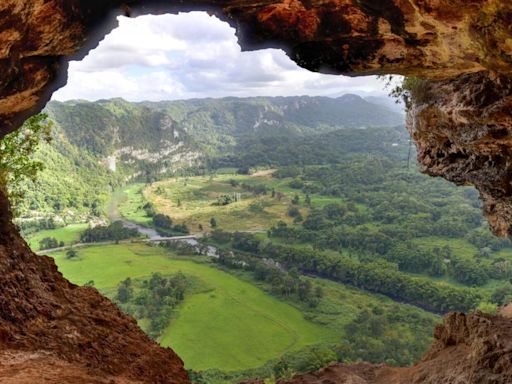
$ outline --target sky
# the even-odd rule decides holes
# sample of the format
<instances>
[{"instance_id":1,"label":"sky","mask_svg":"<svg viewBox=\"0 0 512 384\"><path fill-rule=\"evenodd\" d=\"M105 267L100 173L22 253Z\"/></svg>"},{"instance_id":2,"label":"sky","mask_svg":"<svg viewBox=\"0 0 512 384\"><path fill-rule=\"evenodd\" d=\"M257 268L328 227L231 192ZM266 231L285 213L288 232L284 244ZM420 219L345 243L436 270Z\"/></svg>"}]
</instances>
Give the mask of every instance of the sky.
<instances>
[{"instance_id":1,"label":"sky","mask_svg":"<svg viewBox=\"0 0 512 384\"><path fill-rule=\"evenodd\" d=\"M113 31L83 60L70 63L68 84L54 94L53 99L61 101L76 99L94 100L121 97L130 101L149 100L153 101L211 97L240 96L281 96L304 95L338 96L345 93L357 93L363 95L367 93L386 95L382 81L374 77L362 77L354 78L313 73L299 67L280 50L270 49L251 52L242 52L235 35L235 30L226 23L203 12L194 12L175 15L143 16L135 18L119 17L119 27Z\"/></svg>"}]
</instances>

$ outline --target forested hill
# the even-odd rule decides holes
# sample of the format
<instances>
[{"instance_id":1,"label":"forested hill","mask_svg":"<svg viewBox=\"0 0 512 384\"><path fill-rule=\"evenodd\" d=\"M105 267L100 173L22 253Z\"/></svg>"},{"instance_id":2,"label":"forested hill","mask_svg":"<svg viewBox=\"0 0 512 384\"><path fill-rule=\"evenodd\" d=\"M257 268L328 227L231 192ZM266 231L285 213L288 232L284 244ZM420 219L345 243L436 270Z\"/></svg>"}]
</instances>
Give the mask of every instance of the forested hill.
<instances>
[{"instance_id":1,"label":"forested hill","mask_svg":"<svg viewBox=\"0 0 512 384\"><path fill-rule=\"evenodd\" d=\"M75 101L62 103L53 101L48 105L47 110L73 144L99 155L107 156L128 154L133 149L154 154L159 152L166 153L165 158L170 153L183 152L183 149L196 150L195 156L205 152L210 154L231 149L239 137L250 135L264 136L283 135L308 135L331 131L342 128L387 127L403 124L403 116L395 112L383 104L369 102L356 95L348 94L338 98L316 97L300 97L200 99L177 101L130 103L121 99L103 100L95 102ZM137 157L144 157L144 153L139 153Z\"/></svg>"},{"instance_id":2,"label":"forested hill","mask_svg":"<svg viewBox=\"0 0 512 384\"><path fill-rule=\"evenodd\" d=\"M275 97L233 98L131 103L121 99L102 100L95 102L82 101L50 102L45 109L55 123L52 144L42 144L36 156L44 160L46 168L36 185L27 185L26 199L19 211L21 215L31 217L57 213L61 216L97 213L112 190L124 183L136 179L151 180L179 170L226 166L280 165L294 163L336 163L340 154L355 151L386 151L391 144L402 140L406 130L386 128L403 125L403 115L392 110L386 102L368 101L356 95L347 94L337 98L317 97Z\"/></svg>"}]
</instances>

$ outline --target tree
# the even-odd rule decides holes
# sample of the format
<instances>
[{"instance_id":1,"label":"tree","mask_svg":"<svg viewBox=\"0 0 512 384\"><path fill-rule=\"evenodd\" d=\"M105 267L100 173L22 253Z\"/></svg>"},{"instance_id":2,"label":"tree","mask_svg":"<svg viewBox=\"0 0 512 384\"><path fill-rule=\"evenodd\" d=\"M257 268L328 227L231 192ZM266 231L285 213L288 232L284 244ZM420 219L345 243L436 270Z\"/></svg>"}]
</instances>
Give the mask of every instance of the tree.
<instances>
[{"instance_id":1,"label":"tree","mask_svg":"<svg viewBox=\"0 0 512 384\"><path fill-rule=\"evenodd\" d=\"M15 212L17 206L24 195L22 184L27 181L35 182L38 173L44 168L43 163L34 159L33 155L41 141L50 142L53 122L48 119L48 114L38 114L28 119L21 128L5 136L0 142L0 187L3 193L8 196Z\"/></svg>"},{"instance_id":2,"label":"tree","mask_svg":"<svg viewBox=\"0 0 512 384\"><path fill-rule=\"evenodd\" d=\"M315 289L315 296L320 299L323 298L324 294L323 288L319 286L316 286Z\"/></svg>"},{"instance_id":3,"label":"tree","mask_svg":"<svg viewBox=\"0 0 512 384\"><path fill-rule=\"evenodd\" d=\"M66 253L66 258L68 259L72 259L76 258L78 254L77 253L74 249L69 249Z\"/></svg>"},{"instance_id":4,"label":"tree","mask_svg":"<svg viewBox=\"0 0 512 384\"><path fill-rule=\"evenodd\" d=\"M508 283L496 289L492 294L491 298L492 302L493 302L499 305L505 305L512 301L512 283Z\"/></svg>"},{"instance_id":5,"label":"tree","mask_svg":"<svg viewBox=\"0 0 512 384\"><path fill-rule=\"evenodd\" d=\"M212 228L216 228L218 224L217 223L216 219L212 217L210 220L210 224Z\"/></svg>"},{"instance_id":6,"label":"tree","mask_svg":"<svg viewBox=\"0 0 512 384\"><path fill-rule=\"evenodd\" d=\"M298 194L295 194L295 195L291 202L292 204L297 205L299 204L300 198Z\"/></svg>"},{"instance_id":7,"label":"tree","mask_svg":"<svg viewBox=\"0 0 512 384\"><path fill-rule=\"evenodd\" d=\"M45 250L49 249L58 248L59 244L57 239L53 237L44 237L39 243L39 247L41 250Z\"/></svg>"},{"instance_id":8,"label":"tree","mask_svg":"<svg viewBox=\"0 0 512 384\"><path fill-rule=\"evenodd\" d=\"M116 242L116 243L120 240L126 239L139 236L138 230L134 228L125 228L121 221L117 221L107 226L97 226L93 228L89 228L84 231L81 235L81 242L88 243L92 242L96 242L108 240L112 240Z\"/></svg>"},{"instance_id":9,"label":"tree","mask_svg":"<svg viewBox=\"0 0 512 384\"><path fill-rule=\"evenodd\" d=\"M133 292L132 282L130 278L127 278L119 284L118 289L117 297L120 302L122 303L126 303L131 299Z\"/></svg>"},{"instance_id":10,"label":"tree","mask_svg":"<svg viewBox=\"0 0 512 384\"><path fill-rule=\"evenodd\" d=\"M299 216L300 214L300 212L297 207L293 206L290 206L287 213L288 215L289 216L293 218Z\"/></svg>"},{"instance_id":11,"label":"tree","mask_svg":"<svg viewBox=\"0 0 512 384\"><path fill-rule=\"evenodd\" d=\"M148 202L143 206L143 210L145 211L147 217L151 217L155 215L155 213L156 213L153 205L149 202Z\"/></svg>"},{"instance_id":12,"label":"tree","mask_svg":"<svg viewBox=\"0 0 512 384\"><path fill-rule=\"evenodd\" d=\"M487 314L491 314L492 315L496 314L497 310L498 309L496 304L483 301L478 305L477 309Z\"/></svg>"},{"instance_id":13,"label":"tree","mask_svg":"<svg viewBox=\"0 0 512 384\"><path fill-rule=\"evenodd\" d=\"M304 186L304 182L300 179L296 178L289 182L289 186L294 189L302 189Z\"/></svg>"},{"instance_id":14,"label":"tree","mask_svg":"<svg viewBox=\"0 0 512 384\"><path fill-rule=\"evenodd\" d=\"M155 214L153 217L153 224L157 227L163 228L166 229L171 229L172 227L172 220L169 216L162 214Z\"/></svg>"},{"instance_id":15,"label":"tree","mask_svg":"<svg viewBox=\"0 0 512 384\"><path fill-rule=\"evenodd\" d=\"M218 197L216 203L214 203L214 205L221 206L225 206L237 201L230 195L225 194Z\"/></svg>"},{"instance_id":16,"label":"tree","mask_svg":"<svg viewBox=\"0 0 512 384\"><path fill-rule=\"evenodd\" d=\"M230 179L229 182L232 187L236 187L240 184L239 183L238 181L234 179Z\"/></svg>"}]
</instances>

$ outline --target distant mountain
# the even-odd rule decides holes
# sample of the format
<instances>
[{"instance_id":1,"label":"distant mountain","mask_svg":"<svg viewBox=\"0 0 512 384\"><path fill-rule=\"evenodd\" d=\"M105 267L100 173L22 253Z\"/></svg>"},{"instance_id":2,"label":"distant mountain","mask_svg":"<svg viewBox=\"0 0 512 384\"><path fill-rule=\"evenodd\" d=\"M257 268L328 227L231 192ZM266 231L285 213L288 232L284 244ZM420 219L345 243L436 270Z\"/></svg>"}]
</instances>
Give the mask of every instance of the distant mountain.
<instances>
[{"instance_id":1,"label":"distant mountain","mask_svg":"<svg viewBox=\"0 0 512 384\"><path fill-rule=\"evenodd\" d=\"M346 94L337 98L321 97L270 97L207 99L131 103L119 98L92 102L77 100L62 102L51 101L45 110L55 122L54 139L50 145L43 144L37 155L48 165L35 189L29 187L22 212L60 211L65 209L76 210L80 207L98 207L114 187L127 180L137 178L148 179L157 175L183 169L216 163L216 159L237 158L242 151L257 155L263 140L298 139L292 143L308 143L308 137L323 135L344 129L389 127L403 125L403 116L376 102L370 102L354 94ZM88 194L87 185L94 185L94 196ZM52 196L69 196L64 199L54 200ZM258 162L258 156L254 156L253 162Z\"/></svg>"},{"instance_id":2,"label":"distant mountain","mask_svg":"<svg viewBox=\"0 0 512 384\"><path fill-rule=\"evenodd\" d=\"M370 102L356 95L348 94L335 99L326 97L272 97L207 99L199 99L180 101L129 103L122 99L102 100L95 102L73 101L63 103L51 102L46 109L69 138L72 143L102 156L114 156L118 153L127 154L132 150L140 150L156 154L161 151L165 156L158 156L158 160L177 150L176 145L186 149L209 153L226 150L232 147L237 137L252 135L310 135L345 128L353 128L394 126L403 124L403 116L376 102Z\"/></svg>"},{"instance_id":3,"label":"distant mountain","mask_svg":"<svg viewBox=\"0 0 512 384\"><path fill-rule=\"evenodd\" d=\"M387 96L366 96L368 97L363 98L370 103L378 105L382 107L383 106L388 108L392 111L399 114L404 115L405 113L405 107L402 102L397 103L397 100L391 97Z\"/></svg>"}]
</instances>

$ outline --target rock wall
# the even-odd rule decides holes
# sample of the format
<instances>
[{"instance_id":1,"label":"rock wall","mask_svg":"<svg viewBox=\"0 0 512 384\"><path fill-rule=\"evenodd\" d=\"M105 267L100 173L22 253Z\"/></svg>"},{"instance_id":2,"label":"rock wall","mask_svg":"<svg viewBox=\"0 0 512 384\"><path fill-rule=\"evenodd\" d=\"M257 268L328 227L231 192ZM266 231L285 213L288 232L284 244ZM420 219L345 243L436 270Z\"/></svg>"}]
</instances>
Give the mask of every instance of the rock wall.
<instances>
[{"instance_id":1,"label":"rock wall","mask_svg":"<svg viewBox=\"0 0 512 384\"><path fill-rule=\"evenodd\" d=\"M422 171L434 176L441 176L460 185L474 185L480 192L484 205L484 211L493 230L499 236L512 236L512 77L484 72L462 75L452 80L425 82L417 92L415 103L407 115L407 126L418 148L418 158Z\"/></svg>"},{"instance_id":2,"label":"rock wall","mask_svg":"<svg viewBox=\"0 0 512 384\"><path fill-rule=\"evenodd\" d=\"M66 82L67 61L81 58L110 30L116 26L115 16L184 11L194 9L210 11L235 26L243 49L282 47L299 65L314 71L355 75L396 73L428 79L408 115L408 127L418 146L419 160L425 172L462 184L474 184L481 192L492 229L501 236L511 235L512 196L510 163L512 47L512 2L507 0L231 0L2 0L0 7L0 137L20 126L24 119L42 109L54 90ZM2 382L56 382L55 376L73 382L112 382L187 383L188 379L181 360L171 351L160 348L140 331L134 321L91 288L78 288L62 278L51 259L33 255L10 222L7 200L0 194L0 346ZM420 364L412 369L394 369L360 364L350 367L338 365L314 374L297 377L292 382L376 383L510 383L511 324L502 318L455 314L448 317L444 327L437 330L435 346ZM43 368L43 360L60 370L61 375Z\"/></svg>"},{"instance_id":3,"label":"rock wall","mask_svg":"<svg viewBox=\"0 0 512 384\"><path fill-rule=\"evenodd\" d=\"M112 303L93 288L75 286L64 279L51 258L38 256L32 253L11 223L4 196L0 192L0 288L0 357L0 382L5 382L6 367L20 365L19 371L31 371L42 357L59 365L68 366L68 371L82 371L82 379L68 382L88 384L91 377L103 378L114 377L121 382L153 383L188 383L188 376L179 357L169 349L161 348L138 327L134 319L124 314ZM37 370L27 377L27 383L44 383L43 378ZM8 350L18 356L13 362L3 354ZM56 383L61 381L47 381Z\"/></svg>"}]
</instances>

